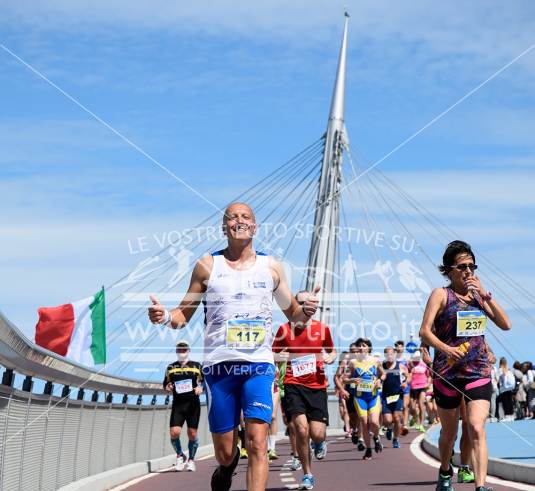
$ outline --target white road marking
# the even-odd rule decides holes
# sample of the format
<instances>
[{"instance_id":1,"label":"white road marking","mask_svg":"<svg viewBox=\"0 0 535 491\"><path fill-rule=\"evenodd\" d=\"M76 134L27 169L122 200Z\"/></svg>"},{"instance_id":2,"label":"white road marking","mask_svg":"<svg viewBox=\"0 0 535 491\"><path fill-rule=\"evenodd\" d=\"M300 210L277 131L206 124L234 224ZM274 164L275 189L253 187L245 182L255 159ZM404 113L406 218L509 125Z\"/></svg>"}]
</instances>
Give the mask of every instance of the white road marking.
<instances>
[{"instance_id":1,"label":"white road marking","mask_svg":"<svg viewBox=\"0 0 535 491\"><path fill-rule=\"evenodd\" d=\"M166 473L172 470L175 466L170 466L172 467L167 468L141 476L132 480L112 488L108 491L122 491L140 482L149 478L157 476L160 473ZM196 459L197 461L206 460L214 457L215 454L210 454Z\"/></svg>"},{"instance_id":2,"label":"white road marking","mask_svg":"<svg viewBox=\"0 0 535 491\"><path fill-rule=\"evenodd\" d=\"M421 442L425 436L425 434L421 434L411 442L410 449L414 456L423 463L438 469L440 467L440 463L421 449ZM491 476L487 476L487 482L510 487L524 491L532 491L535 489L533 485L514 482Z\"/></svg>"},{"instance_id":3,"label":"white road marking","mask_svg":"<svg viewBox=\"0 0 535 491\"><path fill-rule=\"evenodd\" d=\"M131 486L149 478L157 475L157 473L152 473L154 474L149 474L139 477L115 487L111 488L110 491L121 491L126 489Z\"/></svg>"}]
</instances>

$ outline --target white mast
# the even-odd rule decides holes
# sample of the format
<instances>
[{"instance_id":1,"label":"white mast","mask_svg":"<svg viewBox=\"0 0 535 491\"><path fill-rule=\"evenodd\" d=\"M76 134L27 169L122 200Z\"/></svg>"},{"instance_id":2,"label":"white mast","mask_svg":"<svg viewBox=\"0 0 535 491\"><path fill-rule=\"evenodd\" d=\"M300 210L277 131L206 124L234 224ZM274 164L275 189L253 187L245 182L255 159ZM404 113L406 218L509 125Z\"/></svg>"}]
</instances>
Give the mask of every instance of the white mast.
<instances>
[{"instance_id":1,"label":"white mast","mask_svg":"<svg viewBox=\"0 0 535 491\"><path fill-rule=\"evenodd\" d=\"M335 232L339 226L340 198L339 194L342 168L343 147L348 142L344 122L346 59L349 15L346 11L345 17L342 41L339 55L338 66L325 139L325 145L314 220L314 231L309 251L306 289L311 292L315 285L321 285L319 317L320 322L329 323L332 310L332 296L337 248L337 238Z\"/></svg>"}]
</instances>

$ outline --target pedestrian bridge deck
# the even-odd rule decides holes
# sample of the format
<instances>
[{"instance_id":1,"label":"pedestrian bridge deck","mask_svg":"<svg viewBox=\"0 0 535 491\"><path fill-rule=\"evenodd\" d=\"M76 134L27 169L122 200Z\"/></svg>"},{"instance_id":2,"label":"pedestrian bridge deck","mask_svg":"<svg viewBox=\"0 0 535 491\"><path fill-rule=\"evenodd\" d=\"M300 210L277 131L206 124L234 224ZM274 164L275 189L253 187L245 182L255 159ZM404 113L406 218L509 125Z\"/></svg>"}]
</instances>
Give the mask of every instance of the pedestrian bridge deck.
<instances>
[{"instance_id":1,"label":"pedestrian bridge deck","mask_svg":"<svg viewBox=\"0 0 535 491\"><path fill-rule=\"evenodd\" d=\"M362 455L350 441L342 436L328 436L329 444L327 458L323 461L313 461L313 470L316 480L315 490L325 490L334 491L395 489L396 491L435 490L437 470L434 466L422 462L411 452L411 442L418 437L413 433L402 439L402 448L392 449L390 442L385 441L385 448L382 454L377 455L370 461L362 461ZM210 489L210 478L217 462L211 457L197 462L197 473L187 472L178 473L171 469L152 475L130 485L120 487L129 491L160 491L176 489L205 490ZM267 491L285 491L289 489L297 489L303 471L292 472L289 468L290 449L286 439L278 443L277 448L280 458L270 464L270 470ZM240 460L231 490L246 491L245 481L246 461ZM474 490L473 484L454 485L456 490ZM495 491L508 491L516 488L493 484ZM416 441L413 447L420 448Z\"/></svg>"},{"instance_id":2,"label":"pedestrian bridge deck","mask_svg":"<svg viewBox=\"0 0 535 491\"><path fill-rule=\"evenodd\" d=\"M489 457L493 458L497 458L521 464L528 464L535 465L535 420L521 420L512 422L488 423L486 427L487 440L489 451ZM438 442L439 433L438 429L432 429L429 433L429 437L431 441ZM458 450L458 441L456 449Z\"/></svg>"}]
</instances>

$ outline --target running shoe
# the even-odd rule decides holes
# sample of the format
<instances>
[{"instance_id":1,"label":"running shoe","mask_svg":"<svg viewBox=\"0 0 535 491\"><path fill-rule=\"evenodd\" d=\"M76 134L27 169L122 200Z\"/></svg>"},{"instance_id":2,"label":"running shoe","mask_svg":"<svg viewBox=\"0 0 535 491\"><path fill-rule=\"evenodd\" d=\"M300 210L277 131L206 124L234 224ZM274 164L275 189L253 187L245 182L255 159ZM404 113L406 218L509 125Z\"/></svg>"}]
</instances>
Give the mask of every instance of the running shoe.
<instances>
[{"instance_id":1,"label":"running shoe","mask_svg":"<svg viewBox=\"0 0 535 491\"><path fill-rule=\"evenodd\" d=\"M367 447L363 457L363 460L371 460L372 458L372 449Z\"/></svg>"},{"instance_id":2,"label":"running shoe","mask_svg":"<svg viewBox=\"0 0 535 491\"><path fill-rule=\"evenodd\" d=\"M385 427L383 426L381 426L379 430L379 436L384 436L385 434Z\"/></svg>"},{"instance_id":3,"label":"running shoe","mask_svg":"<svg viewBox=\"0 0 535 491\"><path fill-rule=\"evenodd\" d=\"M271 460L275 460L279 458L277 453L276 453L275 449L272 449L268 450L268 458L271 462Z\"/></svg>"},{"instance_id":4,"label":"running shoe","mask_svg":"<svg viewBox=\"0 0 535 491\"><path fill-rule=\"evenodd\" d=\"M302 465L299 458L296 456L292 456L292 460L290 466L291 470L293 471L297 471L302 469Z\"/></svg>"},{"instance_id":5,"label":"running shoe","mask_svg":"<svg viewBox=\"0 0 535 491\"><path fill-rule=\"evenodd\" d=\"M360 440L357 432L353 431L351 435L351 439L353 444L357 445L359 443L359 439Z\"/></svg>"},{"instance_id":6,"label":"running shoe","mask_svg":"<svg viewBox=\"0 0 535 491\"><path fill-rule=\"evenodd\" d=\"M305 474L302 479L299 489L304 490L310 490L314 488L315 482L313 475L309 474Z\"/></svg>"},{"instance_id":7,"label":"running shoe","mask_svg":"<svg viewBox=\"0 0 535 491\"><path fill-rule=\"evenodd\" d=\"M400 448L400 444L398 439L394 438L393 441L393 448Z\"/></svg>"},{"instance_id":8,"label":"running shoe","mask_svg":"<svg viewBox=\"0 0 535 491\"><path fill-rule=\"evenodd\" d=\"M227 467L220 465L217 467L212 475L211 482L211 491L229 491L231 487L232 482L232 478L235 470L238 464L240 456L240 452L238 450L231 464Z\"/></svg>"},{"instance_id":9,"label":"running shoe","mask_svg":"<svg viewBox=\"0 0 535 491\"><path fill-rule=\"evenodd\" d=\"M186 464L186 470L191 472L195 472L196 470L196 466L194 461L192 460L188 460Z\"/></svg>"},{"instance_id":10,"label":"running shoe","mask_svg":"<svg viewBox=\"0 0 535 491\"><path fill-rule=\"evenodd\" d=\"M175 465L175 469L177 472L181 472L184 470L185 464L185 457L182 455L178 456L177 456L176 462Z\"/></svg>"},{"instance_id":11,"label":"running shoe","mask_svg":"<svg viewBox=\"0 0 535 491\"><path fill-rule=\"evenodd\" d=\"M439 474L438 481L436 487L436 491L453 491L452 479L453 477L453 470L450 466L450 468L447 474L443 474L443 472L439 470Z\"/></svg>"},{"instance_id":12,"label":"running shoe","mask_svg":"<svg viewBox=\"0 0 535 491\"><path fill-rule=\"evenodd\" d=\"M366 449L365 445L364 440L359 438L358 441L357 449L360 451L362 451Z\"/></svg>"},{"instance_id":13,"label":"running shoe","mask_svg":"<svg viewBox=\"0 0 535 491\"><path fill-rule=\"evenodd\" d=\"M467 467L460 467L458 471L458 483L471 483L475 482L475 476L473 472Z\"/></svg>"},{"instance_id":14,"label":"running shoe","mask_svg":"<svg viewBox=\"0 0 535 491\"><path fill-rule=\"evenodd\" d=\"M414 419L415 418L411 416L409 420L409 427L413 428L416 424Z\"/></svg>"},{"instance_id":15,"label":"running shoe","mask_svg":"<svg viewBox=\"0 0 535 491\"><path fill-rule=\"evenodd\" d=\"M402 426L401 433L402 436L406 436L409 432L408 428L406 426Z\"/></svg>"},{"instance_id":16,"label":"running shoe","mask_svg":"<svg viewBox=\"0 0 535 491\"><path fill-rule=\"evenodd\" d=\"M323 460L325 457L327 453L327 444L325 440L314 446L314 454L317 460Z\"/></svg>"},{"instance_id":17,"label":"running shoe","mask_svg":"<svg viewBox=\"0 0 535 491\"><path fill-rule=\"evenodd\" d=\"M386 431L386 437L388 441L392 440L392 437L393 433L392 428L388 428Z\"/></svg>"},{"instance_id":18,"label":"running shoe","mask_svg":"<svg viewBox=\"0 0 535 491\"><path fill-rule=\"evenodd\" d=\"M416 429L421 432L426 432L426 430L424 426L422 425L417 425Z\"/></svg>"},{"instance_id":19,"label":"running shoe","mask_svg":"<svg viewBox=\"0 0 535 491\"><path fill-rule=\"evenodd\" d=\"M248 459L248 455L247 451L245 447L242 447L240 451L240 459Z\"/></svg>"},{"instance_id":20,"label":"running shoe","mask_svg":"<svg viewBox=\"0 0 535 491\"><path fill-rule=\"evenodd\" d=\"M381 442L379 437L374 437L374 449L376 453L378 453L382 452L383 448L383 446Z\"/></svg>"},{"instance_id":21,"label":"running shoe","mask_svg":"<svg viewBox=\"0 0 535 491\"><path fill-rule=\"evenodd\" d=\"M494 491L494 488L490 487L482 486L480 486L476 488L476 491Z\"/></svg>"}]
</instances>

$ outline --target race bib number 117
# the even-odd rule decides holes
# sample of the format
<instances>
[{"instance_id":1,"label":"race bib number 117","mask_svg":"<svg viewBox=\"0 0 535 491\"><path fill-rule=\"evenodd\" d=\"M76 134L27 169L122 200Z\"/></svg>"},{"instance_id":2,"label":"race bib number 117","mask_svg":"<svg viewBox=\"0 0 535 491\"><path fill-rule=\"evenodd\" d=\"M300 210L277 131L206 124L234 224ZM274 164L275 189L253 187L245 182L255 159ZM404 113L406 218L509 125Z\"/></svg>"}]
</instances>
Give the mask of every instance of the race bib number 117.
<instances>
[{"instance_id":1,"label":"race bib number 117","mask_svg":"<svg viewBox=\"0 0 535 491\"><path fill-rule=\"evenodd\" d=\"M259 347L264 343L266 332L265 321L260 319L233 319L227 321L226 346L230 348L241 349L255 349Z\"/></svg>"}]
</instances>

